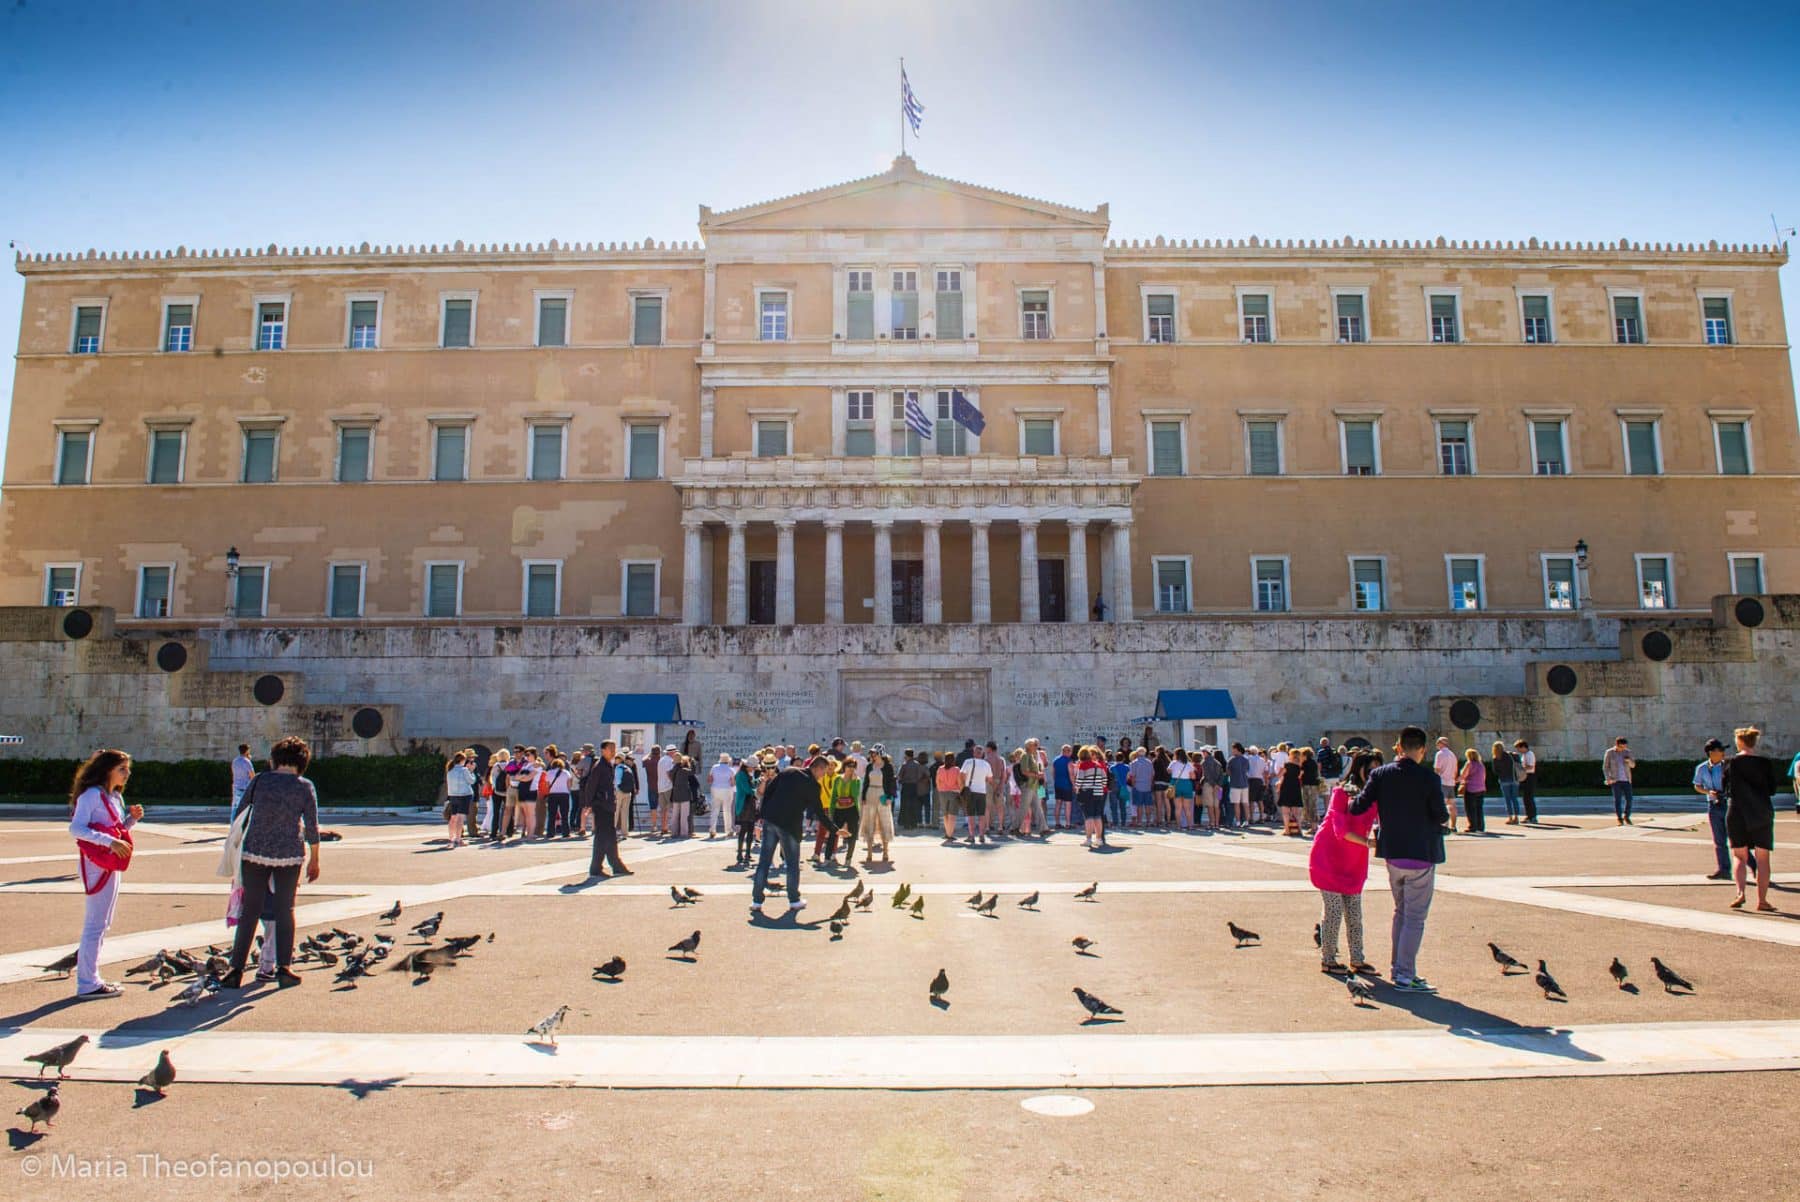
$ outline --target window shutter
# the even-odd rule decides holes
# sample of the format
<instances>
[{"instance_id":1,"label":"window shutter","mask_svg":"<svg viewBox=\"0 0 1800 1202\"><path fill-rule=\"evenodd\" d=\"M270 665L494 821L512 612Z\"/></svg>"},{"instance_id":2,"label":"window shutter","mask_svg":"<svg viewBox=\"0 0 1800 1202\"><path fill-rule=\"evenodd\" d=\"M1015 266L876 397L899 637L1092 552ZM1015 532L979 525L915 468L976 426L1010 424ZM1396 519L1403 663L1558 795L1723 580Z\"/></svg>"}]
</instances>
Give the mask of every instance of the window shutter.
<instances>
[{"instance_id":1,"label":"window shutter","mask_svg":"<svg viewBox=\"0 0 1800 1202\"><path fill-rule=\"evenodd\" d=\"M1269 297L1265 294L1245 294L1242 299L1242 311L1245 317L1253 317L1258 316L1265 317L1269 316Z\"/></svg>"},{"instance_id":2,"label":"window shutter","mask_svg":"<svg viewBox=\"0 0 1800 1202\"><path fill-rule=\"evenodd\" d=\"M361 569L353 565L337 565L332 569L332 593L330 601L330 616L335 618L358 617Z\"/></svg>"},{"instance_id":3,"label":"window shutter","mask_svg":"<svg viewBox=\"0 0 1800 1202\"><path fill-rule=\"evenodd\" d=\"M1152 423L1152 475L1182 475L1184 468L1181 451L1181 430L1178 423L1159 423Z\"/></svg>"},{"instance_id":4,"label":"window shutter","mask_svg":"<svg viewBox=\"0 0 1800 1202\"><path fill-rule=\"evenodd\" d=\"M1151 294L1148 298L1148 312L1151 317L1167 316L1171 318L1174 314L1174 297L1167 294Z\"/></svg>"},{"instance_id":5,"label":"window shutter","mask_svg":"<svg viewBox=\"0 0 1800 1202\"><path fill-rule=\"evenodd\" d=\"M456 616L458 583L458 573L456 565L433 565L430 570L428 616L447 617Z\"/></svg>"},{"instance_id":6,"label":"window shutter","mask_svg":"<svg viewBox=\"0 0 1800 1202\"><path fill-rule=\"evenodd\" d=\"M533 449L532 454L532 479L540 481L559 480L562 475L561 467L563 428L559 425L537 425L532 428Z\"/></svg>"},{"instance_id":7,"label":"window shutter","mask_svg":"<svg viewBox=\"0 0 1800 1202\"><path fill-rule=\"evenodd\" d=\"M1526 319L1542 319L1547 321L1549 316L1548 297L1533 295L1523 297L1523 308Z\"/></svg>"},{"instance_id":8,"label":"window shutter","mask_svg":"<svg viewBox=\"0 0 1800 1202\"><path fill-rule=\"evenodd\" d=\"M271 483L275 477L275 466L276 434L271 431L248 431L245 436L245 445L243 471L243 483Z\"/></svg>"},{"instance_id":9,"label":"window shutter","mask_svg":"<svg viewBox=\"0 0 1800 1202\"><path fill-rule=\"evenodd\" d=\"M1250 422L1249 427L1249 470L1252 475L1280 475L1279 424L1274 422Z\"/></svg>"},{"instance_id":10,"label":"window shutter","mask_svg":"<svg viewBox=\"0 0 1800 1202\"><path fill-rule=\"evenodd\" d=\"M84 306L77 309L76 332L77 338L97 338L100 332L101 316L101 308Z\"/></svg>"},{"instance_id":11,"label":"window shutter","mask_svg":"<svg viewBox=\"0 0 1800 1202\"><path fill-rule=\"evenodd\" d=\"M533 565L529 570L527 581L527 616L540 617L556 616L556 568L550 565Z\"/></svg>"},{"instance_id":12,"label":"window shutter","mask_svg":"<svg viewBox=\"0 0 1800 1202\"><path fill-rule=\"evenodd\" d=\"M241 617L259 617L263 615L265 568L261 566L241 566L238 571L236 596L234 606L235 615Z\"/></svg>"},{"instance_id":13,"label":"window shutter","mask_svg":"<svg viewBox=\"0 0 1800 1202\"><path fill-rule=\"evenodd\" d=\"M544 347L561 347L567 345L567 299L558 297L539 300L538 345Z\"/></svg>"},{"instance_id":14,"label":"window shutter","mask_svg":"<svg viewBox=\"0 0 1800 1202\"><path fill-rule=\"evenodd\" d=\"M763 457L778 457L787 455L787 429L785 424L780 422L757 422L757 455Z\"/></svg>"},{"instance_id":15,"label":"window shutter","mask_svg":"<svg viewBox=\"0 0 1800 1202\"><path fill-rule=\"evenodd\" d=\"M449 348L470 347L470 337L471 301L465 299L445 300L443 346Z\"/></svg>"},{"instance_id":16,"label":"window shutter","mask_svg":"<svg viewBox=\"0 0 1800 1202\"><path fill-rule=\"evenodd\" d=\"M633 479L654 479L658 474L659 429L653 425L637 424L630 426L628 476Z\"/></svg>"},{"instance_id":17,"label":"window shutter","mask_svg":"<svg viewBox=\"0 0 1800 1202\"><path fill-rule=\"evenodd\" d=\"M192 325L193 319L193 306L189 304L181 304L177 305L170 305L167 312L167 324L172 327L188 327Z\"/></svg>"},{"instance_id":18,"label":"window shutter","mask_svg":"<svg viewBox=\"0 0 1800 1202\"><path fill-rule=\"evenodd\" d=\"M1746 425L1742 422L1723 422L1718 425L1718 435L1720 455L1720 467L1723 474L1732 475L1748 475L1750 470Z\"/></svg>"},{"instance_id":19,"label":"window shutter","mask_svg":"<svg viewBox=\"0 0 1800 1202\"><path fill-rule=\"evenodd\" d=\"M1049 456L1054 454L1055 428L1053 421L1043 420L1028 420L1023 423L1024 442L1022 454L1034 456Z\"/></svg>"},{"instance_id":20,"label":"window shutter","mask_svg":"<svg viewBox=\"0 0 1800 1202\"><path fill-rule=\"evenodd\" d=\"M1538 464L1554 464L1559 467L1563 466L1561 427L1559 423L1551 422L1533 422L1533 429L1535 458Z\"/></svg>"},{"instance_id":21,"label":"window shutter","mask_svg":"<svg viewBox=\"0 0 1800 1202\"><path fill-rule=\"evenodd\" d=\"M1740 595L1757 595L1763 592L1762 569L1761 560L1751 557L1740 557L1732 560L1733 592Z\"/></svg>"},{"instance_id":22,"label":"window shutter","mask_svg":"<svg viewBox=\"0 0 1800 1202\"><path fill-rule=\"evenodd\" d=\"M963 316L963 296L960 290L955 291L938 291L936 304L937 322L936 337L940 340L960 340L964 337Z\"/></svg>"},{"instance_id":23,"label":"window shutter","mask_svg":"<svg viewBox=\"0 0 1800 1202\"><path fill-rule=\"evenodd\" d=\"M1363 297L1359 294L1339 294L1336 298L1336 316L1341 317L1349 317L1360 318L1363 314Z\"/></svg>"},{"instance_id":24,"label":"window shutter","mask_svg":"<svg viewBox=\"0 0 1800 1202\"><path fill-rule=\"evenodd\" d=\"M1655 475L1660 473L1656 445L1655 424L1651 422L1628 422L1626 427L1629 458L1629 475Z\"/></svg>"},{"instance_id":25,"label":"window shutter","mask_svg":"<svg viewBox=\"0 0 1800 1202\"><path fill-rule=\"evenodd\" d=\"M639 297L635 299L633 342L639 346L656 346L662 344L663 300L659 297Z\"/></svg>"},{"instance_id":26,"label":"window shutter","mask_svg":"<svg viewBox=\"0 0 1800 1202\"><path fill-rule=\"evenodd\" d=\"M872 340L874 336L873 309L873 294L868 291L851 291L847 297L847 338L854 340Z\"/></svg>"},{"instance_id":27,"label":"window shutter","mask_svg":"<svg viewBox=\"0 0 1800 1202\"><path fill-rule=\"evenodd\" d=\"M171 484L180 483L181 433L173 431L157 431L152 434L151 484Z\"/></svg>"},{"instance_id":28,"label":"window shutter","mask_svg":"<svg viewBox=\"0 0 1800 1202\"><path fill-rule=\"evenodd\" d=\"M66 432L62 434L57 482L66 485L82 485L88 483L87 474L88 455L91 435L85 432Z\"/></svg>"},{"instance_id":29,"label":"window shutter","mask_svg":"<svg viewBox=\"0 0 1800 1202\"><path fill-rule=\"evenodd\" d=\"M436 432L435 479L443 481L459 481L464 479L466 439L466 428L459 426L438 426Z\"/></svg>"},{"instance_id":30,"label":"window shutter","mask_svg":"<svg viewBox=\"0 0 1800 1202\"><path fill-rule=\"evenodd\" d=\"M1374 423L1365 421L1346 422L1344 429L1347 468L1352 471L1364 469L1372 474L1375 467Z\"/></svg>"},{"instance_id":31,"label":"window shutter","mask_svg":"<svg viewBox=\"0 0 1800 1202\"><path fill-rule=\"evenodd\" d=\"M874 429L866 427L846 429L845 434L844 454L850 457L868 457L875 454Z\"/></svg>"},{"instance_id":32,"label":"window shutter","mask_svg":"<svg viewBox=\"0 0 1800 1202\"><path fill-rule=\"evenodd\" d=\"M655 567L649 564L628 565L626 585L626 615L636 617L654 616L656 608L655 587Z\"/></svg>"}]
</instances>

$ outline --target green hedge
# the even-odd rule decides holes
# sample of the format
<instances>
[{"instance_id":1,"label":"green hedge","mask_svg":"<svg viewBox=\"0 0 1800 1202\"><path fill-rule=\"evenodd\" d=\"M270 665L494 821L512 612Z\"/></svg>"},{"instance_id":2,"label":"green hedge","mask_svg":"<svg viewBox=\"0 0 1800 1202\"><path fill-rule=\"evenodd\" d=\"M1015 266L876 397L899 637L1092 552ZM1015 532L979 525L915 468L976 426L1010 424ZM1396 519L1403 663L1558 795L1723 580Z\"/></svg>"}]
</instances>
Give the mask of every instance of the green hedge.
<instances>
[{"instance_id":1,"label":"green hedge","mask_svg":"<svg viewBox=\"0 0 1800 1202\"><path fill-rule=\"evenodd\" d=\"M1634 788L1638 792L1691 792L1695 767L1703 757L1698 755L1690 758L1649 760L1639 758L1632 773ZM1547 788L1579 788L1599 793L1605 792L1599 756L1589 760L1552 762L1540 759L1538 767L1539 784ZM1788 756L1770 760L1778 789L1786 789Z\"/></svg>"},{"instance_id":2,"label":"green hedge","mask_svg":"<svg viewBox=\"0 0 1800 1202\"><path fill-rule=\"evenodd\" d=\"M315 783L322 805L435 805L441 791L445 762L436 756L340 757L315 758L305 774ZM141 801L230 798L230 763L218 760L151 761L135 759L127 795ZM0 798L19 797L66 796L79 761L59 759L0 759Z\"/></svg>"}]
</instances>

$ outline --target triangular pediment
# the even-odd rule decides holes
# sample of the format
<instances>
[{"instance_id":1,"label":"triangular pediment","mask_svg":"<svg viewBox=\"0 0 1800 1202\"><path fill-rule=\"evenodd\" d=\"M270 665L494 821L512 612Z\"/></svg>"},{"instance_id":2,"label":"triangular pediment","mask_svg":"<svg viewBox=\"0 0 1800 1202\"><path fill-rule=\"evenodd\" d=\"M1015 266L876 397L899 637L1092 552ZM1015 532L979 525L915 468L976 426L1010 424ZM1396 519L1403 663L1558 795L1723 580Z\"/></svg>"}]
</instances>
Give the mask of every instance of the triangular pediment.
<instances>
[{"instance_id":1,"label":"triangular pediment","mask_svg":"<svg viewBox=\"0 0 1800 1202\"><path fill-rule=\"evenodd\" d=\"M921 172L909 157L901 157L883 174L718 213L703 206L699 214L702 231L928 229L1024 229L1075 228L1105 231L1108 224L1107 206L1084 210L986 188Z\"/></svg>"}]
</instances>

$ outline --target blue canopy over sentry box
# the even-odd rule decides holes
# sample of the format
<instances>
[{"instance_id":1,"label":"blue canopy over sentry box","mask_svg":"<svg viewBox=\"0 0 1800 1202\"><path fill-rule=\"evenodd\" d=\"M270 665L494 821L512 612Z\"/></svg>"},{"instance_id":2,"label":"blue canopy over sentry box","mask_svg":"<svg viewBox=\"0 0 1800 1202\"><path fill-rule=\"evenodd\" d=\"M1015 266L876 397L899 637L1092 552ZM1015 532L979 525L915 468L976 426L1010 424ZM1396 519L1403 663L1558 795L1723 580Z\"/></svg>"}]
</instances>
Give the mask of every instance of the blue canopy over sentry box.
<instances>
[{"instance_id":1,"label":"blue canopy over sentry box","mask_svg":"<svg viewBox=\"0 0 1800 1202\"><path fill-rule=\"evenodd\" d=\"M1229 747L1229 722L1239 717L1229 690L1219 689L1159 690L1152 717L1156 721L1170 721L1176 725L1178 745L1189 748L1206 745Z\"/></svg>"},{"instance_id":2,"label":"blue canopy over sentry box","mask_svg":"<svg viewBox=\"0 0 1800 1202\"><path fill-rule=\"evenodd\" d=\"M625 724L639 725L673 724L682 722L679 694L671 693L610 693L605 700L601 717L602 724L609 725Z\"/></svg>"}]
</instances>

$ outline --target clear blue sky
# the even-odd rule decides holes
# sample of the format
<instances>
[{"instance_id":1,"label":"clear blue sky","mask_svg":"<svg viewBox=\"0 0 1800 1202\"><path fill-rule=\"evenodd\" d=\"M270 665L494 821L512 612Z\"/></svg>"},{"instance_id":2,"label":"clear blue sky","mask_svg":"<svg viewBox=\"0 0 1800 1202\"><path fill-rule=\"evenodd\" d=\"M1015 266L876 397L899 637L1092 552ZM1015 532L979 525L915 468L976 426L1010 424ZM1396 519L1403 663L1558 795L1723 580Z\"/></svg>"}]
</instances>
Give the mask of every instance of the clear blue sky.
<instances>
[{"instance_id":1,"label":"clear blue sky","mask_svg":"<svg viewBox=\"0 0 1800 1202\"><path fill-rule=\"evenodd\" d=\"M883 170L896 151L898 56L928 112L914 153L924 170L1082 206L1111 201L1114 236L1428 237L1771 241L1770 214L1800 225L1800 5L1616 4L1072 3L1054 0L607 4L331 2L285 5L0 1L0 235L38 251L377 242L693 239L697 203L725 208ZM16 347L22 280L0 279L0 339ZM1784 271L1791 337L1800 324L1800 267ZM11 353L0 362L0 407L11 402Z\"/></svg>"}]
</instances>

